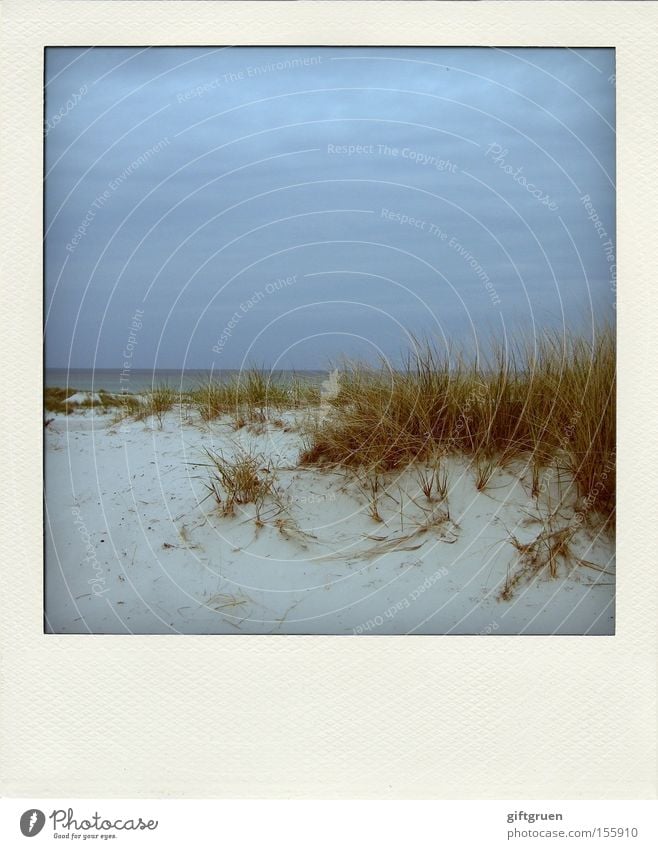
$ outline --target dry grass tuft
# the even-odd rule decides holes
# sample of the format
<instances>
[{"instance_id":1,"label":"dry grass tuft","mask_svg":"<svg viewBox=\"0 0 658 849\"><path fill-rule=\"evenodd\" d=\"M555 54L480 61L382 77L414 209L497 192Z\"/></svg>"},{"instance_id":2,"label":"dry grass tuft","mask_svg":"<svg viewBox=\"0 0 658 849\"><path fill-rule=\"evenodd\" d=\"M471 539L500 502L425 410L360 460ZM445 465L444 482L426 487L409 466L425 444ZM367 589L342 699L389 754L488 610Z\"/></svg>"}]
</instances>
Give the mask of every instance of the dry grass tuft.
<instances>
[{"instance_id":1,"label":"dry grass tuft","mask_svg":"<svg viewBox=\"0 0 658 849\"><path fill-rule=\"evenodd\" d=\"M141 404L139 399L131 394L125 393L118 396L117 409L111 423L112 425L117 424L126 419L132 417L137 418L140 413Z\"/></svg>"},{"instance_id":2,"label":"dry grass tuft","mask_svg":"<svg viewBox=\"0 0 658 849\"><path fill-rule=\"evenodd\" d=\"M375 474L367 477L361 485L362 492L365 494L368 500L368 514L372 520L378 523L384 522L379 511L379 504L381 485L379 475Z\"/></svg>"},{"instance_id":3,"label":"dry grass tuft","mask_svg":"<svg viewBox=\"0 0 658 849\"><path fill-rule=\"evenodd\" d=\"M549 525L542 530L535 539L528 543L521 543L513 534L509 540L519 553L517 568L512 572L508 574L499 598L506 601L510 600L519 585L537 577L543 572L547 573L550 578L557 578L560 561L567 564L573 561L573 554L571 548L571 543L577 529L571 526L554 529Z\"/></svg>"},{"instance_id":4,"label":"dry grass tuft","mask_svg":"<svg viewBox=\"0 0 658 849\"><path fill-rule=\"evenodd\" d=\"M220 382L210 378L190 394L190 399L203 421L208 422L224 415L233 416L235 429L251 424L263 423L271 416L269 412L320 405L320 389L308 381L295 377L285 380L262 369L252 368L235 376L231 380Z\"/></svg>"},{"instance_id":5,"label":"dry grass tuft","mask_svg":"<svg viewBox=\"0 0 658 849\"><path fill-rule=\"evenodd\" d=\"M210 480L204 484L219 507L222 515L228 516L233 515L236 505L244 505L252 503L260 510L266 497L274 492L274 476L269 466L264 466L264 458L259 455L254 455L243 449L238 449L235 458L229 459L206 448L205 452L210 462L206 465L211 468Z\"/></svg>"},{"instance_id":6,"label":"dry grass tuft","mask_svg":"<svg viewBox=\"0 0 658 849\"><path fill-rule=\"evenodd\" d=\"M447 471L441 467L440 459L430 460L430 469L425 468L421 469L417 472L416 479L419 489L429 502L441 502L447 500L449 488L448 477Z\"/></svg>"},{"instance_id":7,"label":"dry grass tuft","mask_svg":"<svg viewBox=\"0 0 658 849\"><path fill-rule=\"evenodd\" d=\"M140 407L139 401L135 396L122 393L111 393L101 388L90 391L90 397L74 403L66 403L66 399L80 391L70 387L44 387L44 410L68 415L75 412L83 412L89 410L94 410L104 413L115 412L111 424L116 424L127 417L136 415Z\"/></svg>"},{"instance_id":8,"label":"dry grass tuft","mask_svg":"<svg viewBox=\"0 0 658 849\"><path fill-rule=\"evenodd\" d=\"M474 462L475 464L475 481L476 489L480 492L486 488L498 465L495 459L476 455Z\"/></svg>"},{"instance_id":9,"label":"dry grass tuft","mask_svg":"<svg viewBox=\"0 0 658 849\"><path fill-rule=\"evenodd\" d=\"M68 415L75 409L75 405L67 404L64 401L78 390L68 387L64 388L58 387L44 387L44 409L49 412L63 413Z\"/></svg>"}]
</instances>

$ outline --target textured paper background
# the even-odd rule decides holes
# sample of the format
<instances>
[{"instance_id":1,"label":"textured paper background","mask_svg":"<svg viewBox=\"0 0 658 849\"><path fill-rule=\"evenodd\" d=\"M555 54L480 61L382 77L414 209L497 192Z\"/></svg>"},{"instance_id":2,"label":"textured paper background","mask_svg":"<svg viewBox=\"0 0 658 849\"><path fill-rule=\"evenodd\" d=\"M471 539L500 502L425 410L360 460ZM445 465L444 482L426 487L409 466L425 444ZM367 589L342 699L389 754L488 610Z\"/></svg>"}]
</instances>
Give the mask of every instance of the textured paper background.
<instances>
[{"instance_id":1,"label":"textured paper background","mask_svg":"<svg viewBox=\"0 0 658 849\"><path fill-rule=\"evenodd\" d=\"M192 797L643 798L656 796L655 721L656 637L656 271L656 7L640 3L412 3L12 2L3 2L2 101L2 347L2 609L2 789L5 794L28 797ZM176 637L46 636L42 634L41 387L42 275L42 66L44 45L171 44L397 44L617 46L619 164L619 510L617 636L609 638L555 637Z\"/></svg>"}]
</instances>

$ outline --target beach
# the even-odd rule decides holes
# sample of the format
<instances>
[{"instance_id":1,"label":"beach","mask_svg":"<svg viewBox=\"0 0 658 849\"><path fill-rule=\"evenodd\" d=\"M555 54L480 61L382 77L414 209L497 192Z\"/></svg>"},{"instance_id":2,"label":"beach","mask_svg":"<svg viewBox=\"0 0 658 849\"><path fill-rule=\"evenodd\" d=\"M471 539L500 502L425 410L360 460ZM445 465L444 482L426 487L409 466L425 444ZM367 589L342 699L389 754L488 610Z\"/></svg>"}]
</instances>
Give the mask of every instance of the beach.
<instances>
[{"instance_id":1,"label":"beach","mask_svg":"<svg viewBox=\"0 0 658 849\"><path fill-rule=\"evenodd\" d=\"M614 538L586 522L572 530L571 549L578 561L559 562L554 575L544 568L513 584L507 598L504 591L520 567L520 553L542 534L545 518L528 470L520 460L495 469L485 487L478 488L477 471L469 458L455 454L443 458L447 497L425 496L421 485L431 470L423 460L378 476L374 493L372 480L342 466L318 467L300 461L308 444L308 426L325 413L316 408L271 411L258 422L236 427L235 417L220 415L207 422L182 404L157 417L118 419L111 409L81 406L68 413L48 413L45 434L46 525L45 631L60 634L321 634L352 635L421 634L453 635L614 634ZM267 480L267 489L258 503L220 504L207 486L215 470L209 456L258 458L260 478ZM543 496L548 504L556 482L547 478Z\"/></svg>"}]
</instances>

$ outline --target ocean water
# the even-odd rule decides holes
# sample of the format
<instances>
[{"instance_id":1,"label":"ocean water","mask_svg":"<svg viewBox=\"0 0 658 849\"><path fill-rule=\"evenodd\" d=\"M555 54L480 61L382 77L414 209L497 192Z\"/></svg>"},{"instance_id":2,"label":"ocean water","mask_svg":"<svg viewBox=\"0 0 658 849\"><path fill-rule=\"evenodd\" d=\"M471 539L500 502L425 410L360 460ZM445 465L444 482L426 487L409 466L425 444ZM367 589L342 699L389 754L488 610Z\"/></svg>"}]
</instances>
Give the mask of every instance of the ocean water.
<instances>
[{"instance_id":1,"label":"ocean water","mask_svg":"<svg viewBox=\"0 0 658 849\"><path fill-rule=\"evenodd\" d=\"M217 382L228 382L234 379L240 374L240 370L181 370L155 369L143 370L133 369L128 372L122 372L117 369L63 369L45 368L45 387L69 387L73 390L92 391L104 390L114 393L139 393L161 384L167 384L179 391L190 391L205 383L211 378ZM295 377L317 386L327 378L327 372L302 370L298 371L278 370L271 373L270 378L273 382L287 382Z\"/></svg>"}]
</instances>

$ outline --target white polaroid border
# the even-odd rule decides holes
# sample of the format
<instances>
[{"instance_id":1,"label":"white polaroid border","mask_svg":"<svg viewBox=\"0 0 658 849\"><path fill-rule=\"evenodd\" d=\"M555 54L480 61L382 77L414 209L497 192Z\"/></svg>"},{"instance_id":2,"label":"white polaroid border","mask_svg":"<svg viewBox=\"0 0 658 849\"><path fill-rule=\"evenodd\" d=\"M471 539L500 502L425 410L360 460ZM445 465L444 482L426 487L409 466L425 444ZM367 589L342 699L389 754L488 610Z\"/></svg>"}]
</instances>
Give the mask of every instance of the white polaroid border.
<instances>
[{"instance_id":1,"label":"white polaroid border","mask_svg":"<svg viewBox=\"0 0 658 849\"><path fill-rule=\"evenodd\" d=\"M655 82L658 77L655 5L630 2L93 2L86 0L5 0L2 5L2 295L0 337L3 350L1 444L3 480L1 495L2 643L1 788L4 795L28 797L513 798L656 798L656 411L656 109ZM614 46L617 52L618 190L619 469L617 634L613 637L44 636L42 613L42 90L44 45L176 45L228 44Z\"/></svg>"}]
</instances>

